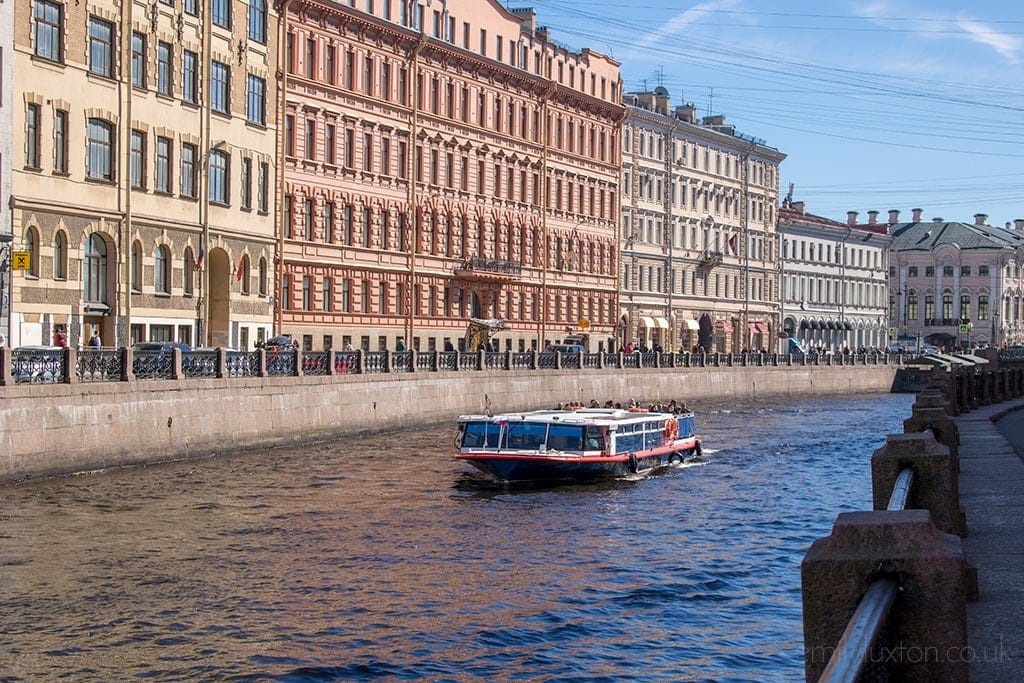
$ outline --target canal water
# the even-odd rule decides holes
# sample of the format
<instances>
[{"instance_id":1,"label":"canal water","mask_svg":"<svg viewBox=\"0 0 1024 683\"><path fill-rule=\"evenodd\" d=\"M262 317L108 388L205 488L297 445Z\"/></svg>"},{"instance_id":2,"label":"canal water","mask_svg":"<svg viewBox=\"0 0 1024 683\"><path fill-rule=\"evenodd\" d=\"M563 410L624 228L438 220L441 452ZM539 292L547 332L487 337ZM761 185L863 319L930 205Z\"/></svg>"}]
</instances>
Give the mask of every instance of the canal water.
<instances>
[{"instance_id":1,"label":"canal water","mask_svg":"<svg viewBox=\"0 0 1024 683\"><path fill-rule=\"evenodd\" d=\"M409 432L28 483L0 489L0 680L319 681L380 680L474 681L507 680L551 681L798 680L803 678L799 563L812 541L827 534L838 512L870 508L870 454L911 415L912 395L877 395L737 404L688 402L696 409L707 461L638 480L544 490L505 490L485 485L467 466L450 459L454 434L451 424Z\"/></svg>"}]
</instances>

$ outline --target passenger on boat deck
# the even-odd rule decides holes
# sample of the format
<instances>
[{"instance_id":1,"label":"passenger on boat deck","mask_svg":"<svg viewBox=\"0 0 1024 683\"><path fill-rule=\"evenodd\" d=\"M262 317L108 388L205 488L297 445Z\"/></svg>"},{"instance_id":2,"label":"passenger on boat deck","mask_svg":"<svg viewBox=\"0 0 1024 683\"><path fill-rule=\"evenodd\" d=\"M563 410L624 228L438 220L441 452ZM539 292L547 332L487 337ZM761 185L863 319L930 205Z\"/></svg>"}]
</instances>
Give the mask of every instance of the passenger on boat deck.
<instances>
[{"instance_id":1,"label":"passenger on boat deck","mask_svg":"<svg viewBox=\"0 0 1024 683\"><path fill-rule=\"evenodd\" d=\"M599 408L599 405L597 400L596 399L592 399L589 407L592 408Z\"/></svg>"},{"instance_id":2,"label":"passenger on boat deck","mask_svg":"<svg viewBox=\"0 0 1024 683\"><path fill-rule=\"evenodd\" d=\"M559 410L563 410L564 408L563 404L560 401L557 405L556 409Z\"/></svg>"},{"instance_id":3,"label":"passenger on boat deck","mask_svg":"<svg viewBox=\"0 0 1024 683\"><path fill-rule=\"evenodd\" d=\"M604 406L606 408L614 408L614 403L612 400L607 400Z\"/></svg>"},{"instance_id":4,"label":"passenger on boat deck","mask_svg":"<svg viewBox=\"0 0 1024 683\"><path fill-rule=\"evenodd\" d=\"M635 398L630 398L628 404L630 408L634 408L638 406L638 404Z\"/></svg>"},{"instance_id":5,"label":"passenger on boat deck","mask_svg":"<svg viewBox=\"0 0 1024 683\"><path fill-rule=\"evenodd\" d=\"M621 402L617 402L614 404L614 408L620 410L623 408Z\"/></svg>"}]
</instances>

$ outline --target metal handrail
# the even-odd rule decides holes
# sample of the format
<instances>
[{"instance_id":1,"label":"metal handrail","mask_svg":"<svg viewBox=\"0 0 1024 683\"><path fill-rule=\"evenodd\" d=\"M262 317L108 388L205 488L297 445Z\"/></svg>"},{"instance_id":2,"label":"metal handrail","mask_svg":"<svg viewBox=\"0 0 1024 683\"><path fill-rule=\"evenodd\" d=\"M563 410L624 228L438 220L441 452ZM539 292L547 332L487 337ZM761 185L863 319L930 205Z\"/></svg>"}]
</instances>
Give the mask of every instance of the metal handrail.
<instances>
[{"instance_id":1,"label":"metal handrail","mask_svg":"<svg viewBox=\"0 0 1024 683\"><path fill-rule=\"evenodd\" d=\"M871 649L882 630L891 608L899 591L899 586L896 578L888 577L874 581L858 605L822 675L819 679L819 683L856 683L859 679L869 661Z\"/></svg>"},{"instance_id":2,"label":"metal handrail","mask_svg":"<svg viewBox=\"0 0 1024 683\"><path fill-rule=\"evenodd\" d=\"M882 632L894 601L900 590L898 579L891 576L882 576L873 581L857 606L820 678L818 683L857 683L870 659L871 649ZM906 510L914 480L914 470L910 467L903 467L895 480L887 511Z\"/></svg>"}]
</instances>

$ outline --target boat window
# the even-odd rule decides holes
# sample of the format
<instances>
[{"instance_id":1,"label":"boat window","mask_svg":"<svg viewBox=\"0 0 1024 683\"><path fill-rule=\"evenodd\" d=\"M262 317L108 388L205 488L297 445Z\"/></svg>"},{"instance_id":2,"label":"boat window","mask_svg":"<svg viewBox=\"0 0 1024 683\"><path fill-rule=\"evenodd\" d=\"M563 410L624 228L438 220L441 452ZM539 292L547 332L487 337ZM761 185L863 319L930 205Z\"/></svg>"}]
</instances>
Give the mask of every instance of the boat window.
<instances>
[{"instance_id":1,"label":"boat window","mask_svg":"<svg viewBox=\"0 0 1024 683\"><path fill-rule=\"evenodd\" d=\"M550 450L569 451L577 451L582 450L583 440L583 428L579 426L561 425L551 425L548 438L547 447Z\"/></svg>"},{"instance_id":2,"label":"boat window","mask_svg":"<svg viewBox=\"0 0 1024 683\"><path fill-rule=\"evenodd\" d=\"M586 428L585 437L585 450L604 450L604 438L599 427L591 426Z\"/></svg>"},{"instance_id":3,"label":"boat window","mask_svg":"<svg viewBox=\"0 0 1024 683\"><path fill-rule=\"evenodd\" d=\"M462 447L477 448L485 447L490 448L497 448L500 429L498 424L486 422L471 422L466 424L465 432L462 443Z\"/></svg>"},{"instance_id":4,"label":"boat window","mask_svg":"<svg viewBox=\"0 0 1024 683\"><path fill-rule=\"evenodd\" d=\"M695 432L694 427L694 416L690 414L678 418L679 428L679 434L680 438L687 438L693 436Z\"/></svg>"},{"instance_id":5,"label":"boat window","mask_svg":"<svg viewBox=\"0 0 1024 683\"><path fill-rule=\"evenodd\" d=\"M506 429L505 449L537 450L544 444L547 430L547 425L543 423L512 423Z\"/></svg>"}]
</instances>

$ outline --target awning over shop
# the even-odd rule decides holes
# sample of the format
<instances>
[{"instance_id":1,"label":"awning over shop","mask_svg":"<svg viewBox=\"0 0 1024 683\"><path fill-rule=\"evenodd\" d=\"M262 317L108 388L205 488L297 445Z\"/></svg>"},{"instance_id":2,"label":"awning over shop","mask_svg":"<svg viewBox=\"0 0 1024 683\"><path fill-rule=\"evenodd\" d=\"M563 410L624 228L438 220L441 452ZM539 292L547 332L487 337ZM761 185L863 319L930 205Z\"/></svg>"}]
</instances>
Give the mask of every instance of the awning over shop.
<instances>
[{"instance_id":1,"label":"awning over shop","mask_svg":"<svg viewBox=\"0 0 1024 683\"><path fill-rule=\"evenodd\" d=\"M662 317L655 318L656 327L663 329L669 329L669 327L667 319Z\"/></svg>"},{"instance_id":2,"label":"awning over shop","mask_svg":"<svg viewBox=\"0 0 1024 683\"><path fill-rule=\"evenodd\" d=\"M760 334L768 334L768 329L764 324L760 322L752 322L748 323L748 327L754 332Z\"/></svg>"},{"instance_id":3,"label":"awning over shop","mask_svg":"<svg viewBox=\"0 0 1024 683\"><path fill-rule=\"evenodd\" d=\"M698 321L691 319L684 319L682 322L683 327L695 331L699 331L699 325Z\"/></svg>"},{"instance_id":4,"label":"awning over shop","mask_svg":"<svg viewBox=\"0 0 1024 683\"><path fill-rule=\"evenodd\" d=\"M646 328L655 328L655 323L653 318L649 316L641 316L640 319L642 325Z\"/></svg>"}]
</instances>

